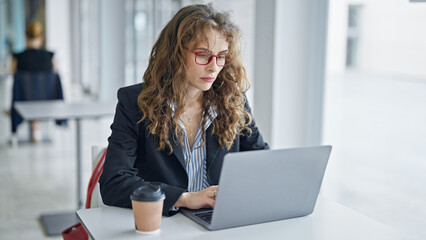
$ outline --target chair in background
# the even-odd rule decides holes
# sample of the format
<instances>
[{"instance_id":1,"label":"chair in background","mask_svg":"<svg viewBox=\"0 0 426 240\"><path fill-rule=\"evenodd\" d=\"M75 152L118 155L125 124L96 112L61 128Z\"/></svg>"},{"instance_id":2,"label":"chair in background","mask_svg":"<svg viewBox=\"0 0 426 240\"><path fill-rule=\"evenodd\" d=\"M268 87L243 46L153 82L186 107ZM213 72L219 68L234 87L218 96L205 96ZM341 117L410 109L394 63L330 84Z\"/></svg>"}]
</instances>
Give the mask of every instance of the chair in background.
<instances>
[{"instance_id":1,"label":"chair in background","mask_svg":"<svg viewBox=\"0 0 426 240\"><path fill-rule=\"evenodd\" d=\"M103 165L105 158L106 151L106 147L96 146L97 145L93 146L92 147L92 176L89 183L86 201L86 208L93 208L106 206L103 202L100 193L99 185L98 181L101 173L102 173Z\"/></svg>"},{"instance_id":2,"label":"chair in background","mask_svg":"<svg viewBox=\"0 0 426 240\"><path fill-rule=\"evenodd\" d=\"M31 101L54 100L62 100L64 99L61 81L59 75L53 72L27 72L18 71L14 75L12 98L12 106L10 115L11 119L12 127L11 125L12 134L16 133L18 125L23 121L22 117L19 114L14 107L14 103L18 101ZM56 125L66 125L66 120L56 120Z\"/></svg>"},{"instance_id":3,"label":"chair in background","mask_svg":"<svg viewBox=\"0 0 426 240\"><path fill-rule=\"evenodd\" d=\"M89 181L87 193L86 202L85 208L94 208L106 206L103 202L100 194L99 185L98 181L101 173L102 173L106 152L106 148L98 146L92 146L92 175ZM87 240L91 239L81 223L78 223L66 229L62 232L62 236L64 240Z\"/></svg>"}]
</instances>

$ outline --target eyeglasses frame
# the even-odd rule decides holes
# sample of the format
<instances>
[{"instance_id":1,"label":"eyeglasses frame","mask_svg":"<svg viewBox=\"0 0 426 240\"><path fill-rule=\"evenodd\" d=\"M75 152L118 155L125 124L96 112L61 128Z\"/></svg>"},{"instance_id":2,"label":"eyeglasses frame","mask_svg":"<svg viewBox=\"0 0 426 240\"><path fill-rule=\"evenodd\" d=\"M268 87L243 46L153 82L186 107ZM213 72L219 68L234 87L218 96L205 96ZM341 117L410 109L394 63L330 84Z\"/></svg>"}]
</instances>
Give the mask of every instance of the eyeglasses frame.
<instances>
[{"instance_id":1,"label":"eyeglasses frame","mask_svg":"<svg viewBox=\"0 0 426 240\"><path fill-rule=\"evenodd\" d=\"M185 47L183 48L194 54L195 55L194 60L196 64L205 66L206 65L210 64L214 56L216 58L216 62L215 60L217 66L222 67L224 67L229 64L227 63L226 63L223 65L219 65L217 61L218 57L221 55L229 55L227 54L221 54L215 55L210 53L211 57L210 55L208 62L205 64L201 64L196 61L198 54L203 53L207 53L205 52L199 52L193 51ZM231 58L230 56L229 59Z\"/></svg>"}]
</instances>

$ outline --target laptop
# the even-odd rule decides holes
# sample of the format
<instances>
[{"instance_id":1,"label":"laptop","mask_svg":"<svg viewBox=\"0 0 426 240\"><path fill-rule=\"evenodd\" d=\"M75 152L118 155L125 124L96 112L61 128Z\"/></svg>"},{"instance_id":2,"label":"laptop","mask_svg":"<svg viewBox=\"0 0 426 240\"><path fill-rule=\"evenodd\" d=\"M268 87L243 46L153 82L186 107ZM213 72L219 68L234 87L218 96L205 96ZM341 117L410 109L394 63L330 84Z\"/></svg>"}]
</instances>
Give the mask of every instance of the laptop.
<instances>
[{"instance_id":1,"label":"laptop","mask_svg":"<svg viewBox=\"0 0 426 240\"><path fill-rule=\"evenodd\" d=\"M274 150L266 150L229 153L224 157L214 209L203 209L193 210L181 208L183 214L206 228L210 230L216 230L280 220L310 215L314 209L321 185L331 150L331 146L310 147Z\"/></svg>"}]
</instances>

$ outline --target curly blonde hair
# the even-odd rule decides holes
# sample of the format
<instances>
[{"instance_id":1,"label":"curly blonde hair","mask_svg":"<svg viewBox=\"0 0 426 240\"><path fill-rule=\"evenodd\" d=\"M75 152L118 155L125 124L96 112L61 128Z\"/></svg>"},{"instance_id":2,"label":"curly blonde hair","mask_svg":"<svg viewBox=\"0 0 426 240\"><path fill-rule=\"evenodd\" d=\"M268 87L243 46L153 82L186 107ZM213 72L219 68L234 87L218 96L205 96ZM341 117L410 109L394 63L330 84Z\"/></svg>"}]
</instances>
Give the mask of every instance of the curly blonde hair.
<instances>
[{"instance_id":1,"label":"curly blonde hair","mask_svg":"<svg viewBox=\"0 0 426 240\"><path fill-rule=\"evenodd\" d=\"M229 48L228 56L232 57L231 61L221 70L211 88L203 93L203 102L202 106L204 111L203 126L209 116L208 111L210 106L214 107L218 114L212 123L212 133L216 134L221 148L230 149L236 136L245 133L250 134L251 130L248 126L252 120L245 107L246 102L245 93L249 87L245 69L242 63L239 47L240 29L232 23L228 13L218 12L210 5L197 4L182 8L170 21L162 31L152 50L148 66L144 76L145 87L138 96L138 105L143 114L140 122L147 120L145 124L149 132L153 135L159 151L168 148L172 152L171 140L178 140L183 145L182 129L178 123L186 101L186 90L188 86L188 81L186 77L185 45L191 42L202 42L207 43L207 38L205 34L206 29L218 31L225 37ZM176 104L175 113L172 112L171 103ZM205 131L203 127L203 144L205 144Z\"/></svg>"}]
</instances>

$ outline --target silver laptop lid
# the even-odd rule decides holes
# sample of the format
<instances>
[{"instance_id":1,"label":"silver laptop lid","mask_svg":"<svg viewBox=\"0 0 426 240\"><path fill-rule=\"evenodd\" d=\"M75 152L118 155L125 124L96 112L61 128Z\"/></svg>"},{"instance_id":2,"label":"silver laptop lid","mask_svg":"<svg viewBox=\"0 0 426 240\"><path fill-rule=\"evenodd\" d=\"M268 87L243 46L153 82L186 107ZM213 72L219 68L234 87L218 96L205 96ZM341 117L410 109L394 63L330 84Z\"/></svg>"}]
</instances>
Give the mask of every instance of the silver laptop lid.
<instances>
[{"instance_id":1,"label":"silver laptop lid","mask_svg":"<svg viewBox=\"0 0 426 240\"><path fill-rule=\"evenodd\" d=\"M224 159L212 221L210 226L211 230L254 224L302 216L308 215L313 212L324 174L331 150L331 146L314 147L274 150L267 150L232 153L227 154Z\"/></svg>"}]
</instances>

